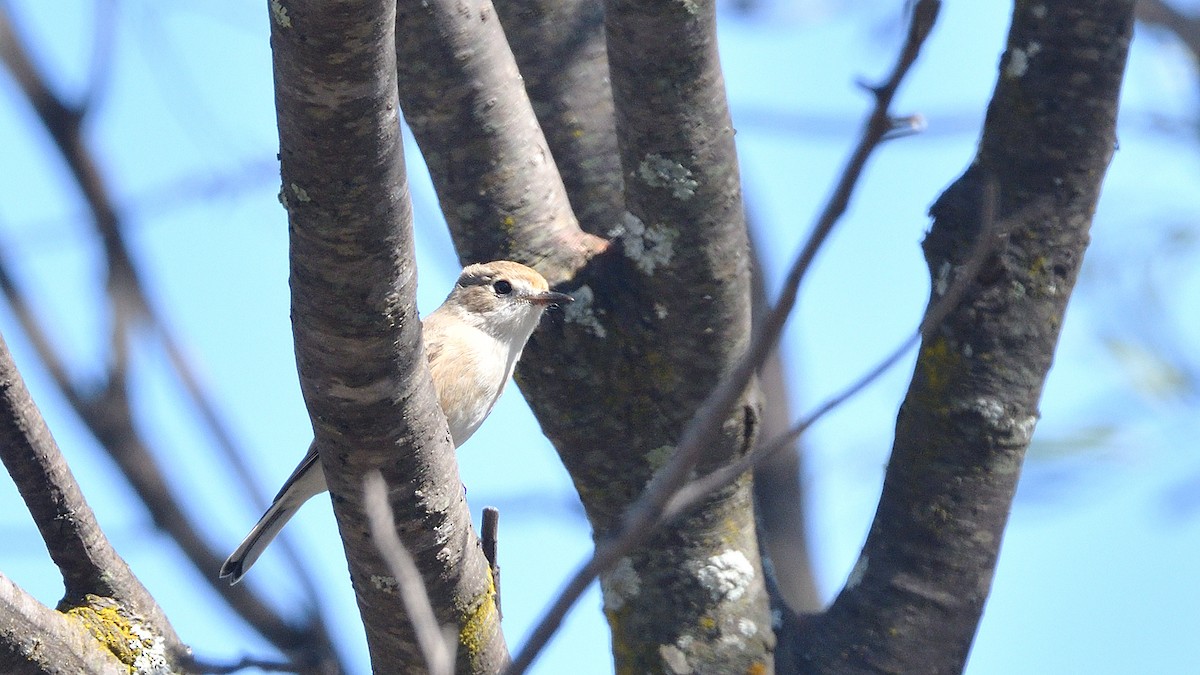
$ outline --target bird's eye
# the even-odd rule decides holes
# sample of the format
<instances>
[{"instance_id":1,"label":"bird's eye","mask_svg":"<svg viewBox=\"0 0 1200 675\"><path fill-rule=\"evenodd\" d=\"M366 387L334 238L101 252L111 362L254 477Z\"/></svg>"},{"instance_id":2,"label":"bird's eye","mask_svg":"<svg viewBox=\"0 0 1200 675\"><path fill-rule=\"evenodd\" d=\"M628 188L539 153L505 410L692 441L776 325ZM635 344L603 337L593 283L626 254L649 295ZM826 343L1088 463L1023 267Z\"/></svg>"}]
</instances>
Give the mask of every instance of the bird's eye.
<instances>
[{"instance_id":1,"label":"bird's eye","mask_svg":"<svg viewBox=\"0 0 1200 675\"><path fill-rule=\"evenodd\" d=\"M507 295L511 293L513 289L512 284L506 280L502 279L493 283L493 289L497 295Z\"/></svg>"}]
</instances>

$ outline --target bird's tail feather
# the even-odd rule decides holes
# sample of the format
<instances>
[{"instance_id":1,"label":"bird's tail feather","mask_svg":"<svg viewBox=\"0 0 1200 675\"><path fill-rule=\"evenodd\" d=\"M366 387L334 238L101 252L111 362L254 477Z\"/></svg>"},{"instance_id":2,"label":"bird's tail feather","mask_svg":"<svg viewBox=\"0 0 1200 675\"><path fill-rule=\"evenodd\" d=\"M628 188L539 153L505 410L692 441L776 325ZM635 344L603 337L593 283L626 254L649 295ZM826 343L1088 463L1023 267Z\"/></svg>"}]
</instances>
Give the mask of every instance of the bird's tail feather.
<instances>
[{"instance_id":1,"label":"bird's tail feather","mask_svg":"<svg viewBox=\"0 0 1200 675\"><path fill-rule=\"evenodd\" d=\"M281 530L307 500L327 489L324 475L314 446L310 446L308 453L288 479L271 505L237 548L222 565L219 574L220 578L229 578L231 584L237 584Z\"/></svg>"},{"instance_id":2,"label":"bird's tail feather","mask_svg":"<svg viewBox=\"0 0 1200 675\"><path fill-rule=\"evenodd\" d=\"M246 537L223 564L218 575L222 578L229 578L231 584L236 584L256 561L285 525L297 512L301 503L294 503L286 497L273 503Z\"/></svg>"}]
</instances>

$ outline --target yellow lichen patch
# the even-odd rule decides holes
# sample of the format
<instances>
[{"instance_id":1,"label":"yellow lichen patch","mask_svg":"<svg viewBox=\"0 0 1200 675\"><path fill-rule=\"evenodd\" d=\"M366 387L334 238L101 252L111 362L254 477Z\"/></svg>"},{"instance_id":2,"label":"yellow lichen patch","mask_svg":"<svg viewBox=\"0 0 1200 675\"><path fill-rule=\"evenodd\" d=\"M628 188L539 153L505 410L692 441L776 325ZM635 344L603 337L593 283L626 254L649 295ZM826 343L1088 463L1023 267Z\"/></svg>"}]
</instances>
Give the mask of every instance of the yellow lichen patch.
<instances>
[{"instance_id":1,"label":"yellow lichen patch","mask_svg":"<svg viewBox=\"0 0 1200 675\"><path fill-rule=\"evenodd\" d=\"M629 637L623 634L621 624L621 616L622 612L617 610L605 609L604 613L609 624L612 637L612 648L616 670L616 675L633 675L639 671L634 667L635 659L635 652Z\"/></svg>"},{"instance_id":2,"label":"yellow lichen patch","mask_svg":"<svg viewBox=\"0 0 1200 675\"><path fill-rule=\"evenodd\" d=\"M495 602L495 590L494 581L489 569L487 577L488 581L488 586L486 591L478 596L461 610L460 614L462 618L460 623L459 640L470 656L478 655L488 643L491 637L498 628L499 618Z\"/></svg>"},{"instance_id":3,"label":"yellow lichen patch","mask_svg":"<svg viewBox=\"0 0 1200 675\"><path fill-rule=\"evenodd\" d=\"M764 663L756 661L749 666L746 671L746 675L765 675L768 673L768 669Z\"/></svg>"},{"instance_id":4,"label":"yellow lichen patch","mask_svg":"<svg viewBox=\"0 0 1200 675\"><path fill-rule=\"evenodd\" d=\"M952 371L960 367L959 356L950 346L945 337L940 337L924 345L919 356L918 362L931 394L942 394L948 385Z\"/></svg>"},{"instance_id":5,"label":"yellow lichen patch","mask_svg":"<svg viewBox=\"0 0 1200 675\"><path fill-rule=\"evenodd\" d=\"M711 631L715 629L717 624L715 619L707 614L699 618L698 624L704 631Z\"/></svg>"},{"instance_id":6,"label":"yellow lichen patch","mask_svg":"<svg viewBox=\"0 0 1200 675\"><path fill-rule=\"evenodd\" d=\"M64 613L67 617L79 621L97 641L101 642L105 647L134 673L149 673L168 672L163 639L158 636L135 615L121 606L114 599L88 594L84 599L84 604L67 609Z\"/></svg>"},{"instance_id":7,"label":"yellow lichen patch","mask_svg":"<svg viewBox=\"0 0 1200 675\"><path fill-rule=\"evenodd\" d=\"M1032 277L1038 277L1046 273L1048 265L1047 257L1043 256L1036 256L1032 261L1029 268L1029 275Z\"/></svg>"}]
</instances>

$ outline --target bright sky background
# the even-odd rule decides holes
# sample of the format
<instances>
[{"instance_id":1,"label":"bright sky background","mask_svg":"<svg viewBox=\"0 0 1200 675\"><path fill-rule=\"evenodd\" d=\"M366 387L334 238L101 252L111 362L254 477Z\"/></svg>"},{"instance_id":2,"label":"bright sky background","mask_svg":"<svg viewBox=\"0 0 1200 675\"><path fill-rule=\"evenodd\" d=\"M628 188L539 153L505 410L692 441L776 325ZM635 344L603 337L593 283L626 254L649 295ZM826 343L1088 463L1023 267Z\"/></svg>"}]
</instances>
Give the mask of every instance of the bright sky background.
<instances>
[{"instance_id":1,"label":"bright sky background","mask_svg":"<svg viewBox=\"0 0 1200 675\"><path fill-rule=\"evenodd\" d=\"M1200 468L1197 384L1200 367L1200 266L1196 266L1200 216L1197 71L1184 50L1159 31L1139 30L1126 81L1119 144L1093 230L1093 245L1069 315L968 673L1192 673L1200 668L1200 581ZM87 131L124 216L142 274L250 456L265 497L274 493L302 455L311 436L298 388L288 318L286 217L277 200L276 145L266 2L114 0L98 3L116 24L109 66L97 89ZM887 145L874 160L854 203L805 287L785 344L798 406L804 410L858 376L915 328L929 288L920 249L928 206L970 161L1004 41L1010 3L949 1L922 57L903 89L895 112L925 114L929 132ZM772 290L844 162L869 101L853 82L881 77L900 39L899 2L810 1L769 3L755 20L726 16L720 36L748 200L760 222ZM62 166L10 80L0 75L0 250L83 375L99 373L106 335L99 247ZM564 579L590 550L589 531L563 470L513 387L459 457L473 512L491 504L500 507L505 632L514 649ZM153 530L149 516L60 399L6 310L0 328L109 538L164 607L180 634L207 660L270 652L223 612L168 539ZM805 474L812 541L822 592L832 598L857 557L878 496L896 412L911 370L911 360L820 425L808 438ZM140 336L133 393L143 430L221 550L232 550L260 511L237 493L165 370L162 350L150 336ZM68 101L88 90L95 18L94 2L18 0L8 3L41 66ZM362 633L328 501L316 498L287 529L319 577L334 626L359 672L369 672ZM0 570L51 606L63 589L12 483L0 479ZM423 313L442 301L459 269L414 148L410 147ZM580 604L533 672L611 673L607 630L594 589ZM300 613L285 567L269 553L247 578L285 608Z\"/></svg>"}]
</instances>

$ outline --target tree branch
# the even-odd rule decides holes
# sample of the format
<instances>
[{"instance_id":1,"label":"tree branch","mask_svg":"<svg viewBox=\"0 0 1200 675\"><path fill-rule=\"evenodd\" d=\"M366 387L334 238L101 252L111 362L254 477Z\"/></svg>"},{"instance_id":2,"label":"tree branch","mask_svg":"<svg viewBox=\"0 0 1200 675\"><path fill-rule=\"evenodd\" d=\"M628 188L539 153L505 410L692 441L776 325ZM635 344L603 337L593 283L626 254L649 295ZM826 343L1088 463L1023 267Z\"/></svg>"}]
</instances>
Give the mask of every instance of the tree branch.
<instances>
[{"instance_id":1,"label":"tree branch","mask_svg":"<svg viewBox=\"0 0 1200 675\"><path fill-rule=\"evenodd\" d=\"M1141 21L1162 27L1174 33L1186 47L1190 50L1194 57L1200 57L1200 16L1186 14L1180 11L1164 0L1139 0L1136 4L1136 18Z\"/></svg>"},{"instance_id":2,"label":"tree branch","mask_svg":"<svg viewBox=\"0 0 1200 675\"><path fill-rule=\"evenodd\" d=\"M388 505L386 483L377 471L364 476L364 502L372 536L391 573L422 652L423 661L430 675L451 675L454 671L456 632L453 626L442 626L438 623L421 575L411 554L404 546L394 529L394 515Z\"/></svg>"},{"instance_id":3,"label":"tree branch","mask_svg":"<svg viewBox=\"0 0 1200 675\"><path fill-rule=\"evenodd\" d=\"M281 196L289 215L293 331L300 379L348 561L374 667L387 672L419 672L423 663L420 646L409 622L397 619L405 612L389 570L369 533L362 491L363 475L378 469L391 489L389 497L403 544L413 555L435 606L437 622L458 627L460 672L495 672L508 660L486 564L470 523L444 415L440 411L429 374L416 310L411 208L405 178L397 101L396 8L390 0L355 0L335 4L322 0L296 0L273 8L271 29L283 186Z\"/></svg>"},{"instance_id":4,"label":"tree branch","mask_svg":"<svg viewBox=\"0 0 1200 675\"><path fill-rule=\"evenodd\" d=\"M574 211L584 231L607 237L624 210L624 196L605 41L603 3L598 0L505 0L496 5L531 102L554 158Z\"/></svg>"},{"instance_id":5,"label":"tree branch","mask_svg":"<svg viewBox=\"0 0 1200 675\"><path fill-rule=\"evenodd\" d=\"M84 137L82 123L87 108L70 108L50 89L13 28L6 11L0 5L0 56L47 130L85 198L107 257L107 289L112 305L112 335L108 378L99 386L74 382L6 266L0 261L0 287L13 307L18 319L66 399L127 477L159 528L166 531L210 584L241 617L283 651L302 652L303 661L336 660L330 639L316 612L309 627L298 631L245 588L233 587L217 580L215 573L223 559L203 538L180 503L134 423L126 392L129 339L135 321L145 320L162 339L179 380L248 492L255 495L257 488L212 403L197 384L197 379L162 316L152 306L124 241L119 214L111 198L101 170ZM310 603L318 604L310 579L290 546L285 545L299 580L309 591ZM86 100L94 99L97 93L91 91Z\"/></svg>"},{"instance_id":6,"label":"tree branch","mask_svg":"<svg viewBox=\"0 0 1200 675\"><path fill-rule=\"evenodd\" d=\"M569 279L606 245L603 240L580 231L551 154L535 116L491 0L403 0L398 4L397 25L398 76L401 105L426 160L461 261L470 262L509 259L528 264L542 273L553 286Z\"/></svg>"},{"instance_id":7,"label":"tree branch","mask_svg":"<svg viewBox=\"0 0 1200 675\"><path fill-rule=\"evenodd\" d=\"M764 566L774 610L785 604L799 612L816 611L822 604L813 570L811 553L807 538L807 510L804 495L801 448L798 442L792 442L783 450L771 454L754 466L753 483L757 530L764 559L771 563ZM782 434L790 427L792 406L783 356L777 345L758 370L763 406L758 445ZM769 306L762 262L762 248L755 235L754 209L747 208L747 218L752 260L752 316L755 324L760 323Z\"/></svg>"},{"instance_id":8,"label":"tree branch","mask_svg":"<svg viewBox=\"0 0 1200 675\"><path fill-rule=\"evenodd\" d=\"M780 650L803 672L959 672L964 666L988 592L1020 469L1038 415L1037 404L1053 354L1065 307L1081 263L1102 178L1114 149L1117 102L1132 26L1133 1L1107 0L1082 4L1018 4L976 161L931 209L935 221L924 244L935 297L944 290L946 277L963 265L963 254L981 234L981 208L990 176L999 188L998 218L1014 220L1007 241L985 265L963 302L923 339L913 379L897 420L896 437L877 513L860 558L838 598L824 614L806 618L784 632Z\"/></svg>"},{"instance_id":9,"label":"tree branch","mask_svg":"<svg viewBox=\"0 0 1200 675\"><path fill-rule=\"evenodd\" d=\"M79 673L93 673L99 675L125 675L130 672L129 667L117 660L113 654L103 648L82 624L44 606L0 573L0 670L11 675L75 675Z\"/></svg>"},{"instance_id":10,"label":"tree branch","mask_svg":"<svg viewBox=\"0 0 1200 675\"><path fill-rule=\"evenodd\" d=\"M66 593L61 603L63 609L88 605L94 595L111 598L150 625L157 636L161 636L173 661L182 657L187 650L158 605L111 546L97 523L13 362L5 341L0 336L0 457L22 496L40 532L51 556L63 575ZM27 634L31 627L26 626L21 630Z\"/></svg>"},{"instance_id":11,"label":"tree branch","mask_svg":"<svg viewBox=\"0 0 1200 675\"><path fill-rule=\"evenodd\" d=\"M512 673L522 672L553 634L570 608L595 576L614 567L624 554L643 540L657 524L670 497L685 482L712 439L720 437L722 422L778 340L787 317L794 306L800 284L821 246L845 209L870 155L893 127L887 110L901 80L913 63L935 20L940 3L933 0L921 0L914 8L907 40L891 74L882 86L873 88L876 103L862 136L829 201L817 220L805 245L789 272L780 299L759 328L745 353L709 394L684 430L681 438L667 464L657 472L637 501L630 506L621 521L621 527L606 540L598 542L595 554L568 582L514 659Z\"/></svg>"}]
</instances>

